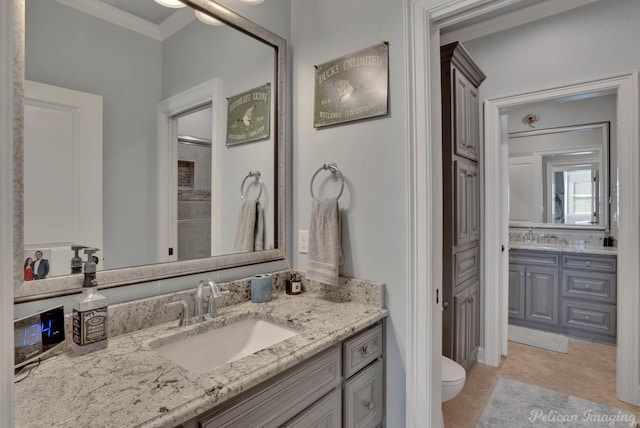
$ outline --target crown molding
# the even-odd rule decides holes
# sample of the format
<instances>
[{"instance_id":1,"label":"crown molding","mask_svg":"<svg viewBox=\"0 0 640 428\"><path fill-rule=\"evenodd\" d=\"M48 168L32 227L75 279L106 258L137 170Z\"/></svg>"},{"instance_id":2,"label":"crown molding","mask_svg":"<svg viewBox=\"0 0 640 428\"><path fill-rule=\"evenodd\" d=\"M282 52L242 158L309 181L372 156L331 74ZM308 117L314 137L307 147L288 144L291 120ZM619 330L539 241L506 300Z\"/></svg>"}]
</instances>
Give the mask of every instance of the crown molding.
<instances>
[{"instance_id":1,"label":"crown molding","mask_svg":"<svg viewBox=\"0 0 640 428\"><path fill-rule=\"evenodd\" d=\"M437 22L441 29L441 41L442 45L458 41L462 42L475 39L563 12L592 3L599 0L547 0L528 7L526 1L520 0L495 0L482 2L481 7L471 8L465 11L460 15L451 15L446 11L442 11ZM484 21L451 31L447 31L446 27L460 22L464 20L476 17L506 5L513 5L521 3L523 8Z\"/></svg>"},{"instance_id":2,"label":"crown molding","mask_svg":"<svg viewBox=\"0 0 640 428\"><path fill-rule=\"evenodd\" d=\"M188 8L181 9L177 11L158 25L102 2L98 0L56 0L60 3L104 20L111 23L130 30L159 41L164 40L195 19L192 9Z\"/></svg>"}]
</instances>

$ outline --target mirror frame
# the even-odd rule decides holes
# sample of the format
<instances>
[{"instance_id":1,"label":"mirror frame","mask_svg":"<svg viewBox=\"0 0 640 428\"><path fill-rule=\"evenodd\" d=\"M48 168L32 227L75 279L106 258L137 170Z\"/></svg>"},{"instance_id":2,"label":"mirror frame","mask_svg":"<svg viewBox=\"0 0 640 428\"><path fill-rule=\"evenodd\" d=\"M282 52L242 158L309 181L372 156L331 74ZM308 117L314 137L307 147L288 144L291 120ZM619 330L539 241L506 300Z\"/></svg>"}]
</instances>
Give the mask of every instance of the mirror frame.
<instances>
[{"instance_id":1,"label":"mirror frame","mask_svg":"<svg viewBox=\"0 0 640 428\"><path fill-rule=\"evenodd\" d=\"M590 225L563 224L553 223L542 223L522 221L513 221L509 220L509 227L518 228L526 228L531 226L538 229L556 229L604 231L611 227L611 199L613 195L610 159L611 139L610 122L606 121L604 122L596 122L579 125L573 125L524 131L509 133L509 139L514 138L526 137L569 132L579 130L600 129L603 135L602 170L606 179L606 185L603 184L603 194L601 197L605 207L601 208L604 214L606 220L606 224Z\"/></svg>"},{"instance_id":2,"label":"mirror frame","mask_svg":"<svg viewBox=\"0 0 640 428\"><path fill-rule=\"evenodd\" d=\"M109 288L256 264L284 260L285 249L286 213L285 197L286 175L286 87L287 83L286 40L212 0L181 0L188 6L207 13L231 27L273 48L274 52L274 90L275 94L274 133L276 140L274 146L274 166L277 178L274 193L274 216L275 220L274 231L277 248L268 250L216 256L208 258L186 261L168 262L102 271L96 273L100 289ZM13 183L15 204L13 216L14 230L14 304L78 293L81 289L83 276L79 274L50 278L38 281L30 281L27 286L23 280L22 269L24 250L24 116L23 97L17 100L14 124L14 148L15 154ZM24 82L24 63L25 31L24 0L14 0L15 10L20 11L15 20L15 30L16 44L20 48L14 58L14 76L21 76L14 81L16 93L23 94Z\"/></svg>"}]
</instances>

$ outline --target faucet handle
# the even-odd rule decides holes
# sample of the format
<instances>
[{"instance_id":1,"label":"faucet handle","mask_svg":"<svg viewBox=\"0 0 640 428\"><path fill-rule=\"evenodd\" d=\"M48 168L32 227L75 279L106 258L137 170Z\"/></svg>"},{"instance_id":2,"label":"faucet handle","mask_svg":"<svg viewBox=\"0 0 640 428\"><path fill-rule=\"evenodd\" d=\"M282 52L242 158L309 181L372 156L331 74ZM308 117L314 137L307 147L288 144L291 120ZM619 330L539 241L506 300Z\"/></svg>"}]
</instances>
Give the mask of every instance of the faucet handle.
<instances>
[{"instance_id":1,"label":"faucet handle","mask_svg":"<svg viewBox=\"0 0 640 428\"><path fill-rule=\"evenodd\" d=\"M186 326L190 325L191 321L191 317L188 305L186 301L184 300L180 300L178 301L170 302L165 304L166 307L169 307L178 305L182 305L183 309L179 322L179 326Z\"/></svg>"}]
</instances>

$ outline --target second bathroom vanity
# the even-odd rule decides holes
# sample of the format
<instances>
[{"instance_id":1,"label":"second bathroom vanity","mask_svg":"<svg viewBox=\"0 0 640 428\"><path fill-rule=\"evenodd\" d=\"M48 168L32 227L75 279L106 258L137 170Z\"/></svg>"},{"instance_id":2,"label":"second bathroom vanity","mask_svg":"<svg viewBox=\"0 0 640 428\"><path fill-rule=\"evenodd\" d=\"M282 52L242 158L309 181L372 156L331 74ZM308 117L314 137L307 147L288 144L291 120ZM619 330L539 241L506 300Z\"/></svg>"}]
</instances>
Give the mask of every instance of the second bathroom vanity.
<instances>
[{"instance_id":1,"label":"second bathroom vanity","mask_svg":"<svg viewBox=\"0 0 640 428\"><path fill-rule=\"evenodd\" d=\"M592 247L551 244L516 244L512 243L509 256L509 324L549 331L600 342L616 344L616 310L617 260L615 248L605 247Z\"/></svg>"}]
</instances>

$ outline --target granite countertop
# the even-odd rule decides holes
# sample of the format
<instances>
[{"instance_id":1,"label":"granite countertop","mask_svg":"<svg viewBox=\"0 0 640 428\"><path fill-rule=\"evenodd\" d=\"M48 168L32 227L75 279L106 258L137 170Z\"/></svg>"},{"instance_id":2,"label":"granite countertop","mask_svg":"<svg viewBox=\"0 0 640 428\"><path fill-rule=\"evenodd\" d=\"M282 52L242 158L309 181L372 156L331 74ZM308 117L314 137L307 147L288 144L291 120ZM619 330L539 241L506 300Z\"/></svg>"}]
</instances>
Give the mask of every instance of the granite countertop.
<instances>
[{"instance_id":1,"label":"granite countertop","mask_svg":"<svg viewBox=\"0 0 640 428\"><path fill-rule=\"evenodd\" d=\"M258 304L247 302L219 309L217 319L193 326L179 328L174 321L110 338L108 347L83 356L67 353L45 360L23 381L14 385L15 419L16 427L80 427L84 426L157 427L173 427L189 420L219 404L326 349L387 316L388 311L379 307L353 302L332 302L314 294L304 293L295 297L278 292L271 302ZM278 322L299 330L299 334L273 346L204 374L191 373L152 350L149 343L159 338L166 338L179 332L217 326L252 317Z\"/></svg>"},{"instance_id":2,"label":"granite countertop","mask_svg":"<svg viewBox=\"0 0 640 428\"><path fill-rule=\"evenodd\" d=\"M569 253L579 253L605 255L617 255L617 247L609 247L578 244L570 244L564 243L560 244L550 243L526 242L509 242L510 249L532 250L543 251L551 251Z\"/></svg>"}]
</instances>

